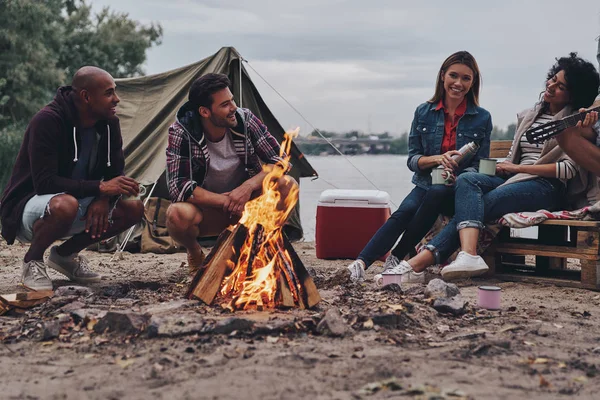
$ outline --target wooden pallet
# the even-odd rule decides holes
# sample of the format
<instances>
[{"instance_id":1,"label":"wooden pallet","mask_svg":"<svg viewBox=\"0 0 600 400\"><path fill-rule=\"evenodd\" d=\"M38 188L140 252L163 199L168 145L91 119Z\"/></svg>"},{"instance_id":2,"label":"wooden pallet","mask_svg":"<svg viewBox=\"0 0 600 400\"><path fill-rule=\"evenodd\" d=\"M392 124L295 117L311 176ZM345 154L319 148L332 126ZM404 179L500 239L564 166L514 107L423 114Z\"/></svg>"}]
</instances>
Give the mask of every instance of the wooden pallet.
<instances>
[{"instance_id":1,"label":"wooden pallet","mask_svg":"<svg viewBox=\"0 0 600 400\"><path fill-rule=\"evenodd\" d=\"M510 228L504 228L499 234L494 242L486 251L483 256L490 269L490 274L504 280L549 283L564 286L578 287L595 290L600 290L600 221L560 220L547 220L538 225L538 239L510 238ZM510 146L510 141L492 141L490 157L495 158L505 158ZM567 258L580 260L581 271L567 268ZM525 265L525 256L535 256L535 266Z\"/></svg>"}]
</instances>

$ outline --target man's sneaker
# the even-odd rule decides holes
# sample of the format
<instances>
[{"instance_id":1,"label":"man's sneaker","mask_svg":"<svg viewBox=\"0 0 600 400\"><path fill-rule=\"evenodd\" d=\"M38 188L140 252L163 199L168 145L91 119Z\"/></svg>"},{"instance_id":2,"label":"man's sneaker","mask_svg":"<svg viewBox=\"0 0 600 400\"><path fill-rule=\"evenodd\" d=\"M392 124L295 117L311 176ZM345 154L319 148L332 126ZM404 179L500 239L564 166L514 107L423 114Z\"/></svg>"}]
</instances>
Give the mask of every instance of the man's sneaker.
<instances>
[{"instance_id":1,"label":"man's sneaker","mask_svg":"<svg viewBox=\"0 0 600 400\"><path fill-rule=\"evenodd\" d=\"M415 272L407 261L403 260L398 263L398 264L391 266L383 271L382 273L375 275L374 279L377 285L382 286L383 284L383 275L400 275L400 281L403 283L425 283L425 275L423 271L419 273Z\"/></svg>"},{"instance_id":2,"label":"man's sneaker","mask_svg":"<svg viewBox=\"0 0 600 400\"><path fill-rule=\"evenodd\" d=\"M48 260L48 266L64 275L70 280L81 283L90 283L99 282L101 279L101 275L89 269L89 262L87 258L83 256L72 255L64 257L59 255L57 252L57 246L52 246Z\"/></svg>"},{"instance_id":3,"label":"man's sneaker","mask_svg":"<svg viewBox=\"0 0 600 400\"><path fill-rule=\"evenodd\" d=\"M187 254L188 266L190 274L196 273L203 265L205 260L205 255L201 249L199 255L194 255L188 251Z\"/></svg>"},{"instance_id":4,"label":"man's sneaker","mask_svg":"<svg viewBox=\"0 0 600 400\"><path fill-rule=\"evenodd\" d=\"M365 277L365 264L363 260L357 259L348 266L347 268L350 272L351 273L350 278L353 282L360 282L364 281Z\"/></svg>"},{"instance_id":5,"label":"man's sneaker","mask_svg":"<svg viewBox=\"0 0 600 400\"><path fill-rule=\"evenodd\" d=\"M441 272L442 278L446 281L464 279L481 275L487 272L489 268L481 256L474 256L462 251L460 251L455 260L447 266L443 268Z\"/></svg>"},{"instance_id":6,"label":"man's sneaker","mask_svg":"<svg viewBox=\"0 0 600 400\"><path fill-rule=\"evenodd\" d=\"M53 288L52 282L48 275L45 264L40 260L31 260L28 262L23 262L22 269L22 274L21 281L22 285L29 289L36 291L48 290L52 290Z\"/></svg>"}]
</instances>

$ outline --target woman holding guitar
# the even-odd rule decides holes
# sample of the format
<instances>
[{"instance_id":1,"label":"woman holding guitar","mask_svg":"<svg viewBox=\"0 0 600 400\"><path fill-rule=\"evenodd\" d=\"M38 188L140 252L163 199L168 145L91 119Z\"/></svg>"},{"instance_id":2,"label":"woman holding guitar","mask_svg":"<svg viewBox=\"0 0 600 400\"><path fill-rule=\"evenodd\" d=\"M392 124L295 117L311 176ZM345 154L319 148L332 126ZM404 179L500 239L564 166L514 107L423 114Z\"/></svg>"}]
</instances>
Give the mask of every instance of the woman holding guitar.
<instances>
[{"instance_id":1,"label":"woman holding guitar","mask_svg":"<svg viewBox=\"0 0 600 400\"><path fill-rule=\"evenodd\" d=\"M486 222L495 220L508 213L521 211L556 210L565 206L566 182L576 177L578 169L575 163L558 145L556 140L552 139L543 144L529 144L524 135L529 128L572 114L574 110L591 105L597 95L600 78L593 65L572 53L566 57L559 58L549 71L541 100L531 108L519 114L516 132L507 160L498 164L495 177L474 172L463 173L457 179L455 191L455 216L445 228L416 256L407 261L402 261L399 267L403 267L401 281L411 281L412 276L422 273L426 267L436 263L443 263L460 245L462 250L453 262L442 270L442 277L446 280L465 278L484 274L489 268L477 252L477 244L480 232ZM589 130L589 119L575 129Z\"/></svg>"},{"instance_id":2,"label":"woman holding guitar","mask_svg":"<svg viewBox=\"0 0 600 400\"><path fill-rule=\"evenodd\" d=\"M587 112L584 120L577 123L576 127L566 129L556 137L559 146L580 166L600 177L600 122L598 122L598 111ZM596 108L600 107L600 95L599 95L591 108ZM598 37L598 46L597 57L600 68L600 37ZM579 129L583 126L594 126L593 130L589 128L585 130ZM586 112L586 109L579 109L580 113Z\"/></svg>"}]
</instances>

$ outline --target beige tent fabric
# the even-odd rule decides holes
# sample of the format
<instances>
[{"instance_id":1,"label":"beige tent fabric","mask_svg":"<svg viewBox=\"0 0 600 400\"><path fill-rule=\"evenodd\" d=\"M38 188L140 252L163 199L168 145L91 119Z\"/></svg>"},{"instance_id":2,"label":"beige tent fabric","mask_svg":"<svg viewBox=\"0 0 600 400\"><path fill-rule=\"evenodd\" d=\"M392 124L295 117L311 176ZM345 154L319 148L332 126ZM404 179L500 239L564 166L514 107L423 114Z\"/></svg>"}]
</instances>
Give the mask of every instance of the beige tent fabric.
<instances>
[{"instance_id":1,"label":"beige tent fabric","mask_svg":"<svg viewBox=\"0 0 600 400\"><path fill-rule=\"evenodd\" d=\"M159 74L141 77L116 80L118 94L121 100L117 109L121 124L125 157L125 174L146 185L154 184L163 174L166 166L166 151L168 140L168 126L174 122L177 110L186 102L190 86L195 79L207 73L222 73L228 75L232 82L234 96L239 106L239 68L242 57L233 47L223 47L217 53L194 64ZM264 122L273 136L281 143L285 131L267 107L242 64L242 92L243 107L249 109ZM293 167L290 173L297 181L301 177L317 176L317 173L299 150L294 144L291 151ZM290 218L290 224L301 231L299 216L297 210Z\"/></svg>"},{"instance_id":2,"label":"beige tent fabric","mask_svg":"<svg viewBox=\"0 0 600 400\"><path fill-rule=\"evenodd\" d=\"M126 174L144 184L153 184L164 171L166 164L166 151L169 125L174 122L177 110L186 102L189 89L195 79L207 73L222 73L228 75L232 81L235 98L239 100L239 64L241 57L233 47L224 47L212 56L190 65L171 71L149 76L116 80L118 93L121 99L118 109L118 113L121 123L126 161ZM244 68L242 69L243 107L248 108L264 122L278 141L282 142L284 130L267 107ZM297 177L317 176L316 172L294 145L292 162L297 172L291 174Z\"/></svg>"}]
</instances>

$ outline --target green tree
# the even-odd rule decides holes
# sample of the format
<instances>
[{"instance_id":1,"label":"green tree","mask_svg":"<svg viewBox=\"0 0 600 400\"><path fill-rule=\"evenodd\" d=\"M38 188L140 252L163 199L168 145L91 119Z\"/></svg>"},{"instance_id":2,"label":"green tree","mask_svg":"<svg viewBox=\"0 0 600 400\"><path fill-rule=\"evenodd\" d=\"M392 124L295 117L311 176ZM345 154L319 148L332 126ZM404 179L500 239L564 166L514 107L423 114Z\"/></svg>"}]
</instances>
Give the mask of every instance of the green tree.
<instances>
[{"instance_id":1,"label":"green tree","mask_svg":"<svg viewBox=\"0 0 600 400\"><path fill-rule=\"evenodd\" d=\"M163 31L160 25L152 23L148 26L141 25L139 22L129 19L128 14L113 12L106 6L98 15L92 16L91 6L84 1L76 2L71 2L63 25L64 33L63 40L59 55L58 66L64 71L67 76L71 76L81 67L85 65L93 65L98 66L106 70L115 77L128 77L143 74L142 64L146 61L146 50L154 45L160 44Z\"/></svg>"},{"instance_id":2,"label":"green tree","mask_svg":"<svg viewBox=\"0 0 600 400\"><path fill-rule=\"evenodd\" d=\"M112 12L106 7L98 15L92 16L90 5L84 0L0 0L0 85L0 127L28 120L42 106L50 100L57 87L68 82L75 71L83 65L95 65L105 69L115 77L126 77L143 74L141 66L146 60L146 49L161 43L162 29L158 24L143 25L129 18L127 14Z\"/></svg>"},{"instance_id":3,"label":"green tree","mask_svg":"<svg viewBox=\"0 0 600 400\"><path fill-rule=\"evenodd\" d=\"M60 32L61 10L64 4L61 0L2 0L0 4L0 75L3 79L0 85L0 126L26 119L35 113L40 106L49 99L51 93L64 79L64 73L57 67L58 57L61 41Z\"/></svg>"}]
</instances>

